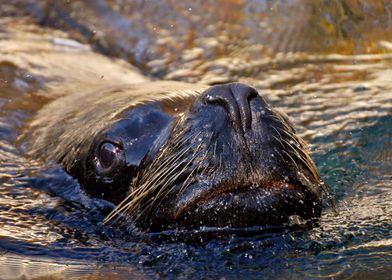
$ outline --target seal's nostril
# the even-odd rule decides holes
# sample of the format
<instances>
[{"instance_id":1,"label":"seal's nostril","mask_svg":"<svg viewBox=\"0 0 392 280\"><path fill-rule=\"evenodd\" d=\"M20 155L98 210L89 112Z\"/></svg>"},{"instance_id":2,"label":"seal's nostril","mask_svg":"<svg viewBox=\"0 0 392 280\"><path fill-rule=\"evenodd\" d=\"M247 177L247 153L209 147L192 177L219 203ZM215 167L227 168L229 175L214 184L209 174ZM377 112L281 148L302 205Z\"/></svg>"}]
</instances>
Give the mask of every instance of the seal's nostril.
<instances>
[{"instance_id":1,"label":"seal's nostril","mask_svg":"<svg viewBox=\"0 0 392 280\"><path fill-rule=\"evenodd\" d=\"M230 117L235 128L241 128L241 118L239 109L237 103L230 90L227 86L215 86L210 89L207 93L204 98L204 102L207 104L216 104L222 106L226 111Z\"/></svg>"},{"instance_id":2,"label":"seal's nostril","mask_svg":"<svg viewBox=\"0 0 392 280\"><path fill-rule=\"evenodd\" d=\"M251 128L251 120L252 116L251 111L250 100L258 96L257 91L253 88L244 84L238 83L233 83L231 84L222 85L211 87L205 94L203 100L205 104L215 104L220 105L225 108L229 115L235 128L242 128L244 131Z\"/></svg>"},{"instance_id":3,"label":"seal's nostril","mask_svg":"<svg viewBox=\"0 0 392 280\"><path fill-rule=\"evenodd\" d=\"M243 129L250 129L251 127L252 116L250 103L249 103L252 99L257 97L258 95L257 90L247 85L239 83L235 83L230 85L230 88L237 102L239 110L241 117L241 121Z\"/></svg>"}]
</instances>

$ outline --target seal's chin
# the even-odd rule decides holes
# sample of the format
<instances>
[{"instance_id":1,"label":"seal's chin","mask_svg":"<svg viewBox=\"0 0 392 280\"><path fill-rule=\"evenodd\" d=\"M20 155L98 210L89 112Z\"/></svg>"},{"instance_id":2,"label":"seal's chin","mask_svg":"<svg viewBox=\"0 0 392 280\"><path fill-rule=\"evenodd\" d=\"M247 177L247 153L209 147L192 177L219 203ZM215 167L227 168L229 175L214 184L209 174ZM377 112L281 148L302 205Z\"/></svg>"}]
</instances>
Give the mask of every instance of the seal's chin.
<instances>
[{"instance_id":1,"label":"seal's chin","mask_svg":"<svg viewBox=\"0 0 392 280\"><path fill-rule=\"evenodd\" d=\"M174 218L179 226L184 227L212 226L213 227L231 227L235 228L257 226L269 226L281 225L290 222L290 216L297 216L305 220L318 214L321 208L320 202L313 203L315 198L308 195L302 186L282 181L270 180L255 184L246 185L242 184L223 184L219 186L212 187L207 184L202 184L198 183L192 186L182 195L178 199L175 206Z\"/></svg>"}]
</instances>

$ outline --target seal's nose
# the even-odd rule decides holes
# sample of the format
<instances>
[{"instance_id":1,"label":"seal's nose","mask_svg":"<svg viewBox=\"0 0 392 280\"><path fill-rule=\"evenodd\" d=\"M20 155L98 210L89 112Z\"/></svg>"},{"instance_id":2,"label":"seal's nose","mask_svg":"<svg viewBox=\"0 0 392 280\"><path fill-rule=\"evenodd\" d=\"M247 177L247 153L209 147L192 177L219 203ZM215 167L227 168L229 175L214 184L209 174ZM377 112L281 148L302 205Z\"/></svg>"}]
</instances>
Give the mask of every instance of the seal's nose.
<instances>
[{"instance_id":1,"label":"seal's nose","mask_svg":"<svg viewBox=\"0 0 392 280\"><path fill-rule=\"evenodd\" d=\"M233 83L229 84L221 85L214 86L207 90L203 99L206 104L216 104L224 107L229 115L234 127L238 129L242 128L243 130L250 129L251 125L252 117L250 105L250 100L258 96L257 90L247 85L239 83Z\"/></svg>"}]
</instances>

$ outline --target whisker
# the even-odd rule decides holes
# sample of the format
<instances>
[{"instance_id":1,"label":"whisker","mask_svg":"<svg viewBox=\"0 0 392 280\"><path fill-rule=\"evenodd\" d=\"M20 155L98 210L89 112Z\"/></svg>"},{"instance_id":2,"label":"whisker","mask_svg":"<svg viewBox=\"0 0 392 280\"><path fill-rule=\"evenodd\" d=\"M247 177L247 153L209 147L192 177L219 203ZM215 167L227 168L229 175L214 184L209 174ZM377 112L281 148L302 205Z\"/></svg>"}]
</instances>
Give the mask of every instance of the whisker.
<instances>
[{"instance_id":1,"label":"whisker","mask_svg":"<svg viewBox=\"0 0 392 280\"><path fill-rule=\"evenodd\" d=\"M151 208L152 205L156 202L158 198L162 200L172 191L175 186L176 185L172 185L172 188L168 189L166 188L176 181L179 177L183 175L185 170L192 164L193 160L197 157L197 153L200 147L201 147L201 143L196 149L196 151L193 155L191 159L184 159L180 162L174 167L170 170L176 170L179 166L185 162L187 162L187 164L183 167L181 171L175 173L171 173L174 175L169 179L165 178L164 182L166 183L162 186L160 186L160 185L154 187L153 191L157 189L159 187L160 188L159 192L155 195L153 200L148 202L148 204L144 205L143 210L138 212L136 219L144 214L147 210ZM163 196L162 193L166 191L166 192Z\"/></svg>"},{"instance_id":2,"label":"whisker","mask_svg":"<svg viewBox=\"0 0 392 280\"><path fill-rule=\"evenodd\" d=\"M284 150L283 151L291 160L295 166L298 171L299 169L299 168L297 164L294 159L293 159L289 153Z\"/></svg>"},{"instance_id":3,"label":"whisker","mask_svg":"<svg viewBox=\"0 0 392 280\"><path fill-rule=\"evenodd\" d=\"M139 184L139 187L128 195L104 220L105 223L113 219L113 217L122 213L128 213L132 211L143 198L156 191L156 189L160 188L159 192L149 204L153 204L159 196L161 198L161 193L165 191L168 185L173 182L178 178L194 159L194 155L191 160L187 159L180 160L189 150L186 142L193 138L200 136L201 132L196 135L190 135L186 138L176 137L181 141L174 141L177 143L173 146L168 148L177 150L172 155L162 160L162 155L152 162L148 171L152 175L143 179L144 183L137 178L143 178L143 172L137 176L132 185ZM182 171L174 173L176 176L169 178L173 171L177 169L183 163L187 162L187 164ZM177 165L172 168L165 168L177 161L178 161ZM165 182L165 185L161 186L160 182ZM163 156L168 153L162 153ZM155 170L159 172L154 172Z\"/></svg>"}]
</instances>

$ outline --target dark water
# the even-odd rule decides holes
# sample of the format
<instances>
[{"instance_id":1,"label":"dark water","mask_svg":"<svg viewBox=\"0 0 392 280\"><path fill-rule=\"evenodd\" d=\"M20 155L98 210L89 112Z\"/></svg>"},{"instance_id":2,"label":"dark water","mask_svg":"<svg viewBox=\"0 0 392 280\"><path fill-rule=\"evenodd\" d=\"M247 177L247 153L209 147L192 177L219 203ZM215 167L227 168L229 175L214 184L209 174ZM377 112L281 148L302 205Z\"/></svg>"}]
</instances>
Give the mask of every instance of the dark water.
<instances>
[{"instance_id":1,"label":"dark water","mask_svg":"<svg viewBox=\"0 0 392 280\"><path fill-rule=\"evenodd\" d=\"M184 1L23 1L13 0L0 4L0 272L0 279L36 278L73 279L183 278L358 279L390 279L392 268L392 7L391 1ZM77 182L55 164L27 158L17 139L31 117L45 104L72 91L84 89L93 83L98 84L146 80L124 61L130 61L151 79L171 79L212 84L229 81L242 81L256 86L272 104L288 113L295 123L299 132L308 142L314 159L324 179L332 188L336 196L337 213L326 205L318 226L312 229L268 230L250 229L246 232L216 232L212 228L194 232L172 232L150 235L101 223L109 203L85 197Z\"/></svg>"}]
</instances>

